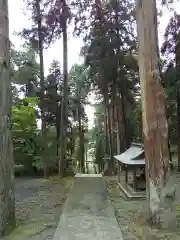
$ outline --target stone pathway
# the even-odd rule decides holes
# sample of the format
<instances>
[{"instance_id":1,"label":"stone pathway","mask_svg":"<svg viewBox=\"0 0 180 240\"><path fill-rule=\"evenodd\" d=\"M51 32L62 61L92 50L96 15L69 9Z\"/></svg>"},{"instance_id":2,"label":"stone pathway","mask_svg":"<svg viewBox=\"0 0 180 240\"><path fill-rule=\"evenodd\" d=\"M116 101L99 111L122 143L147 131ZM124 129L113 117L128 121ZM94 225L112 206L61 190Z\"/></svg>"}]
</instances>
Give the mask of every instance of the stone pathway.
<instances>
[{"instance_id":1,"label":"stone pathway","mask_svg":"<svg viewBox=\"0 0 180 240\"><path fill-rule=\"evenodd\" d=\"M108 193L103 179L101 175L87 175L77 174L76 177L75 184L70 195L67 200L62 214L55 234L53 240L117 240L123 240L122 234L116 219L113 208L109 199Z\"/></svg>"}]
</instances>

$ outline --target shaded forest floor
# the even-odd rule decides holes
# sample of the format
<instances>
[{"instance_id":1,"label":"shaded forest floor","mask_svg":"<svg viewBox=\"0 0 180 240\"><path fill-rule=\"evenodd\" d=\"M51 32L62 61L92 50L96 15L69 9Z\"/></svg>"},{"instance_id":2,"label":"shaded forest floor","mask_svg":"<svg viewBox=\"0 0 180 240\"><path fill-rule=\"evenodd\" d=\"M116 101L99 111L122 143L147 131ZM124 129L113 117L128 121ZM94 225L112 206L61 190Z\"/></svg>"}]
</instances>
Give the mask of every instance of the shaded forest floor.
<instances>
[{"instance_id":1,"label":"shaded forest floor","mask_svg":"<svg viewBox=\"0 0 180 240\"><path fill-rule=\"evenodd\" d=\"M162 239L171 240L180 240L180 228L179 224L180 214L180 173L175 172L176 178L176 184L177 188L176 195L176 210L177 222L178 226L176 231L172 231L167 229L158 229L152 228L144 221L139 217L140 212L145 212L141 209L146 209L146 200L127 200L125 196L118 186L117 183L116 177L105 177L110 198L114 208L117 220L119 224L123 234L124 240L164 240Z\"/></svg>"},{"instance_id":2,"label":"shaded forest floor","mask_svg":"<svg viewBox=\"0 0 180 240\"><path fill-rule=\"evenodd\" d=\"M23 178L16 179L16 205L17 227L9 236L2 238L2 240L52 240L62 211L69 192L74 182L72 177L61 179L57 176L47 179L21 179ZM105 177L110 198L114 208L116 216L125 240L160 240L164 239L169 240L171 239L176 240L180 240L180 228L178 225L177 231L171 231L160 229L152 229L142 221L138 221L139 210L142 210L145 205L145 200L136 200L131 201L126 199L117 184L117 177ZM176 203L177 219L180 219L180 173L176 172L176 183L177 187L176 196Z\"/></svg>"},{"instance_id":3,"label":"shaded forest floor","mask_svg":"<svg viewBox=\"0 0 180 240\"><path fill-rule=\"evenodd\" d=\"M3 240L48 240L52 239L58 223L65 202L74 180L72 178L68 178L60 179L56 176L48 179L22 179L20 178L16 180L16 206L17 228L8 236L1 239Z\"/></svg>"}]
</instances>

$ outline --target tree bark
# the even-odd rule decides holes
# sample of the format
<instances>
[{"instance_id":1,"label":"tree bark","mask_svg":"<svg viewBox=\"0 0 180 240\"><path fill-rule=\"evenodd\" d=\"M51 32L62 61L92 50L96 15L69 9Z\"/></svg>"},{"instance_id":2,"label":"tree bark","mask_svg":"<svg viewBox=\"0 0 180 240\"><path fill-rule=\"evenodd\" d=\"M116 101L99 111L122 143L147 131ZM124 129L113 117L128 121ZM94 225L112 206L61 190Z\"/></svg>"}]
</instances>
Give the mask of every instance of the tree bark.
<instances>
[{"instance_id":1,"label":"tree bark","mask_svg":"<svg viewBox=\"0 0 180 240\"><path fill-rule=\"evenodd\" d=\"M108 134L109 148L110 162L109 167L112 168L113 154L113 150L112 143L113 145L112 140L112 132L111 125L112 127L111 120L111 113L109 103L107 103L107 111L108 127Z\"/></svg>"},{"instance_id":2,"label":"tree bark","mask_svg":"<svg viewBox=\"0 0 180 240\"><path fill-rule=\"evenodd\" d=\"M82 143L81 147L82 151L81 149L82 153L82 163L81 166L82 164L81 170L82 168L82 173L85 173L85 147L84 143L85 145L84 132L84 128L82 125L81 139L81 145Z\"/></svg>"},{"instance_id":3,"label":"tree bark","mask_svg":"<svg viewBox=\"0 0 180 240\"><path fill-rule=\"evenodd\" d=\"M176 12L174 13L175 25L175 54L176 72L176 84L179 80L180 76L180 62L179 49L178 28L177 24L178 20ZM177 113L177 135L178 159L178 171L180 171L180 92L179 87L177 87L176 91L176 95Z\"/></svg>"},{"instance_id":4,"label":"tree bark","mask_svg":"<svg viewBox=\"0 0 180 240\"><path fill-rule=\"evenodd\" d=\"M167 220L170 221L174 221L174 215L170 209L171 209L175 193L175 189L172 183L172 179L170 174L168 146L168 127L165 115L165 102L164 91L161 82L162 82L159 63L160 63L158 44L157 27L157 17L156 0L137 0L137 26L139 49L139 66L142 102L143 130L145 150L146 166L147 194L149 201L149 207L150 219L152 223L161 224ZM166 214L169 209L167 219L165 219L163 213Z\"/></svg>"},{"instance_id":5,"label":"tree bark","mask_svg":"<svg viewBox=\"0 0 180 240\"><path fill-rule=\"evenodd\" d=\"M112 91L111 104L112 108L111 106L112 118L112 154L115 155L117 154L117 136L116 131L117 127L116 110L116 94L117 96L116 89L116 81L117 80L113 81Z\"/></svg>"},{"instance_id":6,"label":"tree bark","mask_svg":"<svg viewBox=\"0 0 180 240\"><path fill-rule=\"evenodd\" d=\"M112 145L112 132L111 125L112 127L111 120L111 114L110 107L108 99L108 97L103 98L105 99L105 103L107 111L107 117L108 133L108 137L109 153L109 158L110 158L108 163L106 165L105 163L104 170L104 175L110 175L112 174L114 169L112 168L114 167L113 164L113 153L112 148L113 150Z\"/></svg>"},{"instance_id":7,"label":"tree bark","mask_svg":"<svg viewBox=\"0 0 180 240\"><path fill-rule=\"evenodd\" d=\"M68 117L68 60L67 53L68 55L67 36L67 21L66 17L65 17L62 22L63 34L63 66L64 86L63 102L62 106L61 131L61 135L60 140L61 138L60 145L61 143L60 148L61 148L59 164L59 172L60 176L63 176L64 174L64 170L66 161L67 141L67 137ZM63 0L63 12L66 12L66 6L67 8L66 1L66 0ZM66 16L65 14L62 15Z\"/></svg>"},{"instance_id":8,"label":"tree bark","mask_svg":"<svg viewBox=\"0 0 180 240\"><path fill-rule=\"evenodd\" d=\"M81 173L85 173L85 157L84 142L84 135L83 128L82 124L80 111L80 107L78 105L78 126L79 134L78 132L79 136L79 141L80 147L79 145L80 151L80 160L79 158L80 163L80 167Z\"/></svg>"},{"instance_id":9,"label":"tree bark","mask_svg":"<svg viewBox=\"0 0 180 240\"><path fill-rule=\"evenodd\" d=\"M120 137L125 133L122 133L121 124L120 125L121 121L120 115L121 113L120 107L118 104L117 109L117 154L121 154L124 150L123 146L121 145L123 145L122 140L124 138Z\"/></svg>"},{"instance_id":10,"label":"tree bark","mask_svg":"<svg viewBox=\"0 0 180 240\"><path fill-rule=\"evenodd\" d=\"M180 94L178 90L177 97L177 133L178 137L177 135L178 139L177 137L178 143L178 171L180 171L180 98L179 94Z\"/></svg>"},{"instance_id":11,"label":"tree bark","mask_svg":"<svg viewBox=\"0 0 180 240\"><path fill-rule=\"evenodd\" d=\"M125 124L124 118L123 111L122 99L120 95L119 98L117 102L118 108L117 115L118 127L118 131L120 143L120 153L124 152L126 150L125 137L126 139L125 129L125 127L126 129ZM120 92L119 94L121 95Z\"/></svg>"},{"instance_id":12,"label":"tree bark","mask_svg":"<svg viewBox=\"0 0 180 240\"><path fill-rule=\"evenodd\" d=\"M124 148L127 149L128 147L128 135L127 122L126 117L127 119L125 108L126 104L125 101L124 92L122 88L123 87L120 87L120 91L118 92L120 92L121 100L121 104L122 118L122 122L124 130L124 140L123 138Z\"/></svg>"},{"instance_id":13,"label":"tree bark","mask_svg":"<svg viewBox=\"0 0 180 240\"><path fill-rule=\"evenodd\" d=\"M123 84L121 83L123 79L120 79L120 73L121 69L120 60L120 47L118 43L117 48L117 69L116 67L117 80L115 80L115 85L116 97L117 95L117 88L116 83L118 79L120 83L119 92L119 94L121 99L119 103L121 104L120 108L121 112L119 113L121 116L121 126L119 130L120 131L122 131L122 134L120 134L124 137L120 141L123 146L122 148L121 146L122 152L128 147L128 136L126 116L125 108L125 104L124 93ZM119 27L118 27L120 11L119 6L119 1L116 0L115 17L116 27L117 25L116 32L116 36L119 41L120 39L120 34Z\"/></svg>"},{"instance_id":14,"label":"tree bark","mask_svg":"<svg viewBox=\"0 0 180 240\"><path fill-rule=\"evenodd\" d=\"M172 158L171 147L170 136L170 132L168 127L168 145L169 159L170 169L173 170L174 168Z\"/></svg>"},{"instance_id":15,"label":"tree bark","mask_svg":"<svg viewBox=\"0 0 180 240\"><path fill-rule=\"evenodd\" d=\"M104 102L104 123L105 127L104 128L105 141L104 148L105 146L104 151L104 152L107 156L108 154L109 145L108 142L108 126L107 111L106 105Z\"/></svg>"},{"instance_id":16,"label":"tree bark","mask_svg":"<svg viewBox=\"0 0 180 240\"><path fill-rule=\"evenodd\" d=\"M15 227L15 204L14 181L14 169L13 152L11 130L11 107L12 101L11 97L10 64L10 58L9 53L10 49L9 32L8 4L8 0L3 0L5 1L0 1L0 59L0 237L1 237L13 228Z\"/></svg>"},{"instance_id":17,"label":"tree bark","mask_svg":"<svg viewBox=\"0 0 180 240\"><path fill-rule=\"evenodd\" d=\"M38 24L38 37L39 43L38 47L40 63L40 82L41 92L40 96L41 112L41 128L42 144L42 148L43 152L42 153L44 164L44 177L47 178L48 176L48 165L46 153L46 128L45 113L45 109L44 94L45 90L44 79L44 67L43 48L43 40L42 25L42 21L40 9L40 1L38 0L36 0L36 5Z\"/></svg>"}]
</instances>

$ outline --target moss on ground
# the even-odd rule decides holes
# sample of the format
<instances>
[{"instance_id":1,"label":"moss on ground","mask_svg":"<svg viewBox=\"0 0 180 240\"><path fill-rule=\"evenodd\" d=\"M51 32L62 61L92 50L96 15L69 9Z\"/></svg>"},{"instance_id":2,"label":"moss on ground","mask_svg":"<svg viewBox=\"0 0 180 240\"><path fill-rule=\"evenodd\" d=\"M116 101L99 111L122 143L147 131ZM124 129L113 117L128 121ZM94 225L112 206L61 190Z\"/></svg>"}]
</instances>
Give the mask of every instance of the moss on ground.
<instances>
[{"instance_id":1,"label":"moss on ground","mask_svg":"<svg viewBox=\"0 0 180 240\"><path fill-rule=\"evenodd\" d=\"M55 176L48 179L40 179L24 180L18 181L17 186L18 190L18 199L16 202L16 207L17 225L13 232L8 236L1 239L4 240L31 240L38 239L38 236L43 233L43 238L39 239L47 239L45 236L55 231L65 202L67 198L72 186L74 182L74 178L70 177L64 178L59 178L59 176ZM27 198L22 196L28 191Z\"/></svg>"},{"instance_id":2,"label":"moss on ground","mask_svg":"<svg viewBox=\"0 0 180 240\"><path fill-rule=\"evenodd\" d=\"M105 178L107 185L107 187L111 201L115 211L116 217L122 231L123 237L124 235L124 240L165 240L163 239L170 240L180 240L180 225L177 225L176 230L164 229L153 228L147 224L147 220L146 222L147 217L146 213L143 213L146 208L146 200L127 200L125 196L120 189L113 178L107 177ZM177 172L177 195L176 206L177 224L178 224L180 220L180 174Z\"/></svg>"}]
</instances>

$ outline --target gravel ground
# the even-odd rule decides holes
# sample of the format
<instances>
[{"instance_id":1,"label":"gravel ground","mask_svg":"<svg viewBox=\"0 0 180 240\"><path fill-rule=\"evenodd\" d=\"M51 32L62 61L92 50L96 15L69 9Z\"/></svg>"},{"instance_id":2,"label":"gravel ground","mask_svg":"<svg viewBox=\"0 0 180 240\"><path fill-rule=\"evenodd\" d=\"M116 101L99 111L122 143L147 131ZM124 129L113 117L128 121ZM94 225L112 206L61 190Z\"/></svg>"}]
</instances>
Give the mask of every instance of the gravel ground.
<instances>
[{"instance_id":1,"label":"gravel ground","mask_svg":"<svg viewBox=\"0 0 180 240\"><path fill-rule=\"evenodd\" d=\"M74 181L73 178L66 178L61 180L57 177L53 177L47 180L41 179L16 179L16 205L17 227L10 236L2 238L1 240L52 240L61 213L69 192ZM139 214L139 210L145 206L145 200L128 201L120 190L116 183L116 179L111 177L105 177L109 194L115 211L116 216L125 240L174 240L180 240L180 228L173 232L167 230L157 229L152 229L142 221L137 221L137 215ZM176 208L177 218L180 219L180 173L176 173L176 182L177 186L176 197Z\"/></svg>"},{"instance_id":2,"label":"gravel ground","mask_svg":"<svg viewBox=\"0 0 180 240\"><path fill-rule=\"evenodd\" d=\"M3 240L48 240L52 239L63 208L63 206L73 183L73 178L58 179L60 177L52 177L47 180L43 179L16 179L16 206L17 228L8 236L1 239Z\"/></svg>"},{"instance_id":3,"label":"gravel ground","mask_svg":"<svg viewBox=\"0 0 180 240\"><path fill-rule=\"evenodd\" d=\"M180 231L179 224L176 230L172 231L168 229L159 229L151 228L142 218L138 217L144 215L140 215L146 208L146 200L127 200L117 184L116 177L104 177L107 184L107 188L110 196L111 201L113 205L118 222L125 240L165 240L163 239L170 240L180 240ZM176 208L177 224L180 218L180 173L175 173L176 177L176 184L177 188L176 195Z\"/></svg>"}]
</instances>

